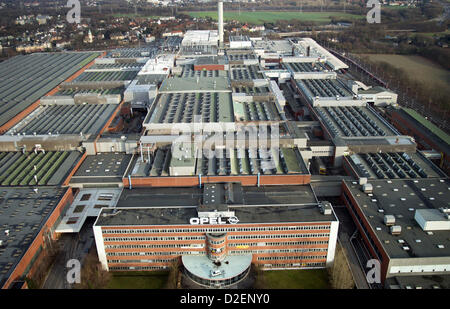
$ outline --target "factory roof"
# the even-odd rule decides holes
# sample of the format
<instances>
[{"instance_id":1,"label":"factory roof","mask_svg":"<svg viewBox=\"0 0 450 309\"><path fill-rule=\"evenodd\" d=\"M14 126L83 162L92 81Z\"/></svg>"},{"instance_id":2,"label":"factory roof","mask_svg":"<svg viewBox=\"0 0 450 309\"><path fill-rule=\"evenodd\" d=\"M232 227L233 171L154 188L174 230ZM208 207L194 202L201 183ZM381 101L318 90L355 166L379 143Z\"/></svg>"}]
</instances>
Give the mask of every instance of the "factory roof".
<instances>
[{"instance_id":1,"label":"factory roof","mask_svg":"<svg viewBox=\"0 0 450 309\"><path fill-rule=\"evenodd\" d=\"M344 97L353 97L353 93L349 90L347 88L340 80L336 79L304 79L300 80L295 81L299 87L304 93L308 98L312 99L316 97L322 98L337 97L335 96Z\"/></svg>"},{"instance_id":2,"label":"factory roof","mask_svg":"<svg viewBox=\"0 0 450 309\"><path fill-rule=\"evenodd\" d=\"M328 68L323 64L319 62L311 62L313 63L305 62L284 62L283 65L286 69L290 70L293 72L321 72L328 71Z\"/></svg>"},{"instance_id":3,"label":"factory roof","mask_svg":"<svg viewBox=\"0 0 450 309\"><path fill-rule=\"evenodd\" d=\"M101 71L110 71L125 70L123 71L130 70L137 70L139 71L144 65L144 63L132 62L134 63L97 63L90 67L86 70L84 70L88 72Z\"/></svg>"},{"instance_id":4,"label":"factory roof","mask_svg":"<svg viewBox=\"0 0 450 309\"><path fill-rule=\"evenodd\" d=\"M227 59L223 56L204 56L196 58L196 62L195 65L209 65L218 64L223 65L227 63Z\"/></svg>"},{"instance_id":5,"label":"factory roof","mask_svg":"<svg viewBox=\"0 0 450 309\"><path fill-rule=\"evenodd\" d=\"M391 289L450 289L450 275L433 275L413 276L409 275L407 276L397 276L386 279L385 286Z\"/></svg>"},{"instance_id":6,"label":"factory roof","mask_svg":"<svg viewBox=\"0 0 450 309\"><path fill-rule=\"evenodd\" d=\"M132 155L123 153L99 153L96 155L92 155L86 156L86 158L72 177L70 182L71 184L80 183L101 183L122 182L122 178L128 168Z\"/></svg>"},{"instance_id":7,"label":"factory roof","mask_svg":"<svg viewBox=\"0 0 450 309\"><path fill-rule=\"evenodd\" d=\"M70 52L68 53L36 53L24 56L17 56L2 62L0 66L0 126L4 124L31 105L79 70L85 65L100 55L99 53L85 52Z\"/></svg>"},{"instance_id":8,"label":"factory roof","mask_svg":"<svg viewBox=\"0 0 450 309\"><path fill-rule=\"evenodd\" d=\"M314 40L310 38L300 38L296 46L300 51L303 55L307 55L306 50L308 46L310 49L310 57L317 57L326 58L327 64L331 66L335 70L343 69L347 69L349 67L346 64L331 53L320 45Z\"/></svg>"},{"instance_id":9,"label":"factory roof","mask_svg":"<svg viewBox=\"0 0 450 309\"><path fill-rule=\"evenodd\" d=\"M132 172L132 176L176 176L170 174L169 167L183 165L195 167L195 175L214 176L256 175L260 172L260 175L293 175L300 174L307 175L309 172L298 149L281 147L278 152L274 149L265 149L261 148L243 149L237 148L224 150L222 149L215 149L215 156L211 158L207 157L208 153L205 149L201 158L194 158L179 163L175 160L170 161L172 156L171 150L164 148L159 148L155 151L154 158L151 164L146 163L144 167L143 162L131 162L136 164ZM169 166L168 162L172 162Z\"/></svg>"},{"instance_id":10,"label":"factory roof","mask_svg":"<svg viewBox=\"0 0 450 309\"><path fill-rule=\"evenodd\" d=\"M0 152L0 186L25 186L60 185L66 179L83 154L78 151L45 151L40 150L35 152Z\"/></svg>"},{"instance_id":11,"label":"factory roof","mask_svg":"<svg viewBox=\"0 0 450 309\"><path fill-rule=\"evenodd\" d=\"M103 209L96 223L97 226L134 225L189 225L189 218L197 217L197 206L201 205L204 200L203 190L199 188L179 188L175 191L167 188L138 188L130 190L124 190L115 211ZM242 204L236 204L231 201L228 205L229 211L234 211L239 220L239 224L266 223L311 222L327 222L336 220L334 215L321 215L314 193L309 185L287 186L245 187L234 185L232 190L242 190ZM216 194L228 194L223 190L217 190Z\"/></svg>"},{"instance_id":12,"label":"factory roof","mask_svg":"<svg viewBox=\"0 0 450 309\"><path fill-rule=\"evenodd\" d=\"M4 285L5 280L9 277L42 228L44 224L60 201L68 188L41 187L36 192L31 188L24 188L10 187L8 188L0 188L0 240L4 241L0 249L0 287ZM6 231L9 231L9 235L6 235Z\"/></svg>"},{"instance_id":13,"label":"factory roof","mask_svg":"<svg viewBox=\"0 0 450 309\"><path fill-rule=\"evenodd\" d=\"M223 70L194 70L193 65L183 65L183 70L181 76L181 77L186 78L207 77L227 77L227 72Z\"/></svg>"},{"instance_id":14,"label":"factory roof","mask_svg":"<svg viewBox=\"0 0 450 309\"><path fill-rule=\"evenodd\" d=\"M218 43L219 38L218 31L216 30L188 30L184 35L184 37L181 44L184 46L195 45L217 45Z\"/></svg>"},{"instance_id":15,"label":"factory roof","mask_svg":"<svg viewBox=\"0 0 450 309\"><path fill-rule=\"evenodd\" d=\"M400 108L399 113L411 119L418 125L418 129L425 134L433 136L437 143L441 145L446 149L450 149L450 136L435 125L426 119L415 111L409 108Z\"/></svg>"},{"instance_id":16,"label":"factory roof","mask_svg":"<svg viewBox=\"0 0 450 309\"><path fill-rule=\"evenodd\" d=\"M291 42L287 40L257 40L253 41L254 50L260 49L266 51L264 52L283 54L291 54L293 46Z\"/></svg>"},{"instance_id":17,"label":"factory roof","mask_svg":"<svg viewBox=\"0 0 450 309\"><path fill-rule=\"evenodd\" d=\"M141 75L136 77L137 82L136 85L140 85L157 84L163 81L167 76L167 74L149 74L145 75Z\"/></svg>"},{"instance_id":18,"label":"factory roof","mask_svg":"<svg viewBox=\"0 0 450 309\"><path fill-rule=\"evenodd\" d=\"M129 81L134 79L138 73L138 70L128 71L117 70L115 71L85 71L73 81L73 83L88 82L99 82L120 81Z\"/></svg>"},{"instance_id":19,"label":"factory roof","mask_svg":"<svg viewBox=\"0 0 450 309\"><path fill-rule=\"evenodd\" d=\"M446 175L428 159L419 152L410 152L408 153L384 153L354 154L346 157L352 166L360 177L375 178L381 179L388 178L418 178L441 177L445 177Z\"/></svg>"},{"instance_id":20,"label":"factory roof","mask_svg":"<svg viewBox=\"0 0 450 309\"><path fill-rule=\"evenodd\" d=\"M344 181L345 186L347 187L358 204L357 206L369 223L373 232L377 237L390 258L450 257L450 240L448 236L448 231L442 231L424 232L414 218L417 209L437 209L450 206L448 195L450 188L450 180L446 178L434 178L432 179L413 179L369 180L373 187L373 192L368 194L362 192L361 187L356 181ZM384 224L384 215L393 215L395 219L395 225L401 226L400 235L391 235L389 227Z\"/></svg>"},{"instance_id":21,"label":"factory roof","mask_svg":"<svg viewBox=\"0 0 450 309\"><path fill-rule=\"evenodd\" d=\"M325 124L331 134L335 137L339 136L344 137L367 137L371 136L376 137L393 136L398 135L398 131L396 130L377 114L375 113L373 109L367 106L365 107L341 106L339 107L316 107L314 108L321 121Z\"/></svg>"},{"instance_id":22,"label":"factory roof","mask_svg":"<svg viewBox=\"0 0 450 309\"><path fill-rule=\"evenodd\" d=\"M232 65L231 64L229 72L231 81L248 80L263 79L264 77L260 70L259 66L255 65Z\"/></svg>"},{"instance_id":23,"label":"factory roof","mask_svg":"<svg viewBox=\"0 0 450 309\"><path fill-rule=\"evenodd\" d=\"M233 106L230 93L218 92L219 93L209 92L184 92L182 93L165 93L159 94L157 98L152 105L147 117L144 121L144 125L159 124L165 124L169 125L173 123L193 123L197 114L202 122L233 122L234 118L233 110Z\"/></svg>"},{"instance_id":24,"label":"factory roof","mask_svg":"<svg viewBox=\"0 0 450 309\"><path fill-rule=\"evenodd\" d=\"M230 35L229 38L230 43L232 41L250 41L250 38L248 36L242 35Z\"/></svg>"},{"instance_id":25,"label":"factory roof","mask_svg":"<svg viewBox=\"0 0 450 309\"><path fill-rule=\"evenodd\" d=\"M150 45L146 47L136 48L119 48L109 51L106 56L108 58L134 58L151 57L155 54L156 54L158 49L155 47Z\"/></svg>"},{"instance_id":26,"label":"factory roof","mask_svg":"<svg viewBox=\"0 0 450 309\"><path fill-rule=\"evenodd\" d=\"M179 93L186 92L231 92L229 80L225 77L195 77L179 78L176 77L172 78L168 78L164 80L159 90L160 93L171 93L175 92Z\"/></svg>"},{"instance_id":27,"label":"factory roof","mask_svg":"<svg viewBox=\"0 0 450 309\"><path fill-rule=\"evenodd\" d=\"M59 105L42 105L32 113L15 126L9 130L7 134L45 135L72 134L97 134L112 115L118 105L114 104L64 104Z\"/></svg>"}]
</instances>

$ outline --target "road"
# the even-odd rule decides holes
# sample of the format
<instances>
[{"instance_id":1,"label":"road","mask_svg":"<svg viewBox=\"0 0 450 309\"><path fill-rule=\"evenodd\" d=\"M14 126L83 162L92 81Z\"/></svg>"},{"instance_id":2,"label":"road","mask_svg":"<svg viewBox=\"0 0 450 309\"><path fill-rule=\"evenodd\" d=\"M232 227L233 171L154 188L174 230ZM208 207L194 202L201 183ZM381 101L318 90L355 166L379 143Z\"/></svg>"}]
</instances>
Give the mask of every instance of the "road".
<instances>
[{"instance_id":1,"label":"road","mask_svg":"<svg viewBox=\"0 0 450 309\"><path fill-rule=\"evenodd\" d=\"M56 258L54 263L50 269L42 288L45 289L68 289L72 288L72 285L68 283L66 278L68 269L66 266L67 262L72 259L76 259L80 261L81 265L89 250L93 246L94 242L93 230L92 228L95 218L88 218L81 230L80 233L63 234L58 241L58 243L61 248L61 252Z\"/></svg>"},{"instance_id":2,"label":"road","mask_svg":"<svg viewBox=\"0 0 450 309\"><path fill-rule=\"evenodd\" d=\"M356 228L345 206L333 206L335 213L338 218L340 223L338 233L338 239L339 243L344 250L355 283L356 289L370 289L370 287L366 280L366 276L361 266L358 258L350 241L350 238Z\"/></svg>"}]
</instances>

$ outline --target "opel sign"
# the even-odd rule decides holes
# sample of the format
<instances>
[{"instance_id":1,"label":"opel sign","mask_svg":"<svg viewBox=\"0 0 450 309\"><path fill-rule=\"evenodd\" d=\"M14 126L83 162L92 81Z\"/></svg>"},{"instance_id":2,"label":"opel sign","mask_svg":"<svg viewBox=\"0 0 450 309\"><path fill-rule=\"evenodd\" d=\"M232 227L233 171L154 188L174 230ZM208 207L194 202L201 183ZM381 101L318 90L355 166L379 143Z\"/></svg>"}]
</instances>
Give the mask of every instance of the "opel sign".
<instances>
[{"instance_id":1,"label":"opel sign","mask_svg":"<svg viewBox=\"0 0 450 309\"><path fill-rule=\"evenodd\" d=\"M226 218L222 217L207 217L197 218L199 217L191 218L189 221L191 225L199 225L208 224L212 225L231 224L236 224L240 221L239 220L236 216Z\"/></svg>"}]
</instances>

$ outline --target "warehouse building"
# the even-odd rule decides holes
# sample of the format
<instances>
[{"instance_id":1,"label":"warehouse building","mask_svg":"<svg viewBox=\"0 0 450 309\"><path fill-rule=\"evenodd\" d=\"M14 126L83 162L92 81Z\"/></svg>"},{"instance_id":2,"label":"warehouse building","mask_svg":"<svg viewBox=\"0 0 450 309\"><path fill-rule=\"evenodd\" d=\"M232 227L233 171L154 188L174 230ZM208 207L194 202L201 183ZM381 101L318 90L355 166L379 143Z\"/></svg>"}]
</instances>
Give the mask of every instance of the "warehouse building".
<instances>
[{"instance_id":1,"label":"warehouse building","mask_svg":"<svg viewBox=\"0 0 450 309\"><path fill-rule=\"evenodd\" d=\"M231 49L248 49L252 48L252 42L248 36L241 35L239 36L234 36L230 35L229 38L229 45Z\"/></svg>"},{"instance_id":2,"label":"warehouse building","mask_svg":"<svg viewBox=\"0 0 450 309\"><path fill-rule=\"evenodd\" d=\"M83 153L76 151L46 151L42 149L35 149L34 151L28 152L23 151L17 152L0 152L0 186L43 186L62 185L67 183L72 171L83 157Z\"/></svg>"},{"instance_id":3,"label":"warehouse building","mask_svg":"<svg viewBox=\"0 0 450 309\"><path fill-rule=\"evenodd\" d=\"M265 269L297 269L322 268L333 264L337 234L338 222L329 203L319 204L310 186L266 187L262 188L241 186L237 183L217 183L206 185L202 188L183 188L176 192L168 188L152 188L124 190L115 209L102 209L94 227L94 231L99 258L104 268L111 271L128 270L153 270L166 269L176 260L181 260L186 276L199 285L213 287L222 287L231 285L243 279L248 273L251 263L262 265Z\"/></svg>"},{"instance_id":4,"label":"warehouse building","mask_svg":"<svg viewBox=\"0 0 450 309\"><path fill-rule=\"evenodd\" d=\"M125 172L129 167L132 156L131 154L112 152L106 153L98 153L95 155L88 155L82 163L76 170L70 181L70 186L79 188L88 187L99 187L97 186L106 187L122 187L122 179L125 175Z\"/></svg>"},{"instance_id":5,"label":"warehouse building","mask_svg":"<svg viewBox=\"0 0 450 309\"><path fill-rule=\"evenodd\" d=\"M115 113L119 105L117 104L56 104L54 105L41 105L31 114L21 121L6 133L10 135L49 135L70 134L90 136L98 134Z\"/></svg>"},{"instance_id":6,"label":"warehouse building","mask_svg":"<svg viewBox=\"0 0 450 309\"><path fill-rule=\"evenodd\" d=\"M185 34L181 43L181 50L183 55L215 55L217 54L219 38L219 34L217 30L188 30Z\"/></svg>"},{"instance_id":7,"label":"warehouse building","mask_svg":"<svg viewBox=\"0 0 450 309\"><path fill-rule=\"evenodd\" d=\"M386 112L386 116L393 125L401 132L413 136L420 149L436 152L440 157L437 161L437 165L449 174L450 170L450 136L435 125L415 111L409 108L391 108Z\"/></svg>"},{"instance_id":8,"label":"warehouse building","mask_svg":"<svg viewBox=\"0 0 450 309\"><path fill-rule=\"evenodd\" d=\"M348 155L344 157L344 168L348 174L358 178L380 179L417 178L424 178L445 177L447 176L419 151L407 153L405 152L395 153L365 153Z\"/></svg>"},{"instance_id":9,"label":"warehouse building","mask_svg":"<svg viewBox=\"0 0 450 309\"><path fill-rule=\"evenodd\" d=\"M35 109L39 103L39 99L46 94L50 93L57 85L66 80L80 70L92 64L94 59L101 55L98 53L84 52L82 53L35 53L30 55L14 57L1 63L0 68L0 74L2 78L0 85L0 132L4 132Z\"/></svg>"},{"instance_id":10,"label":"warehouse building","mask_svg":"<svg viewBox=\"0 0 450 309\"><path fill-rule=\"evenodd\" d=\"M0 228L0 288L10 288L15 285L24 288L28 286L25 282L25 277L29 277L38 270L37 266L45 251L55 237L54 229L61 219L61 213L71 202L73 198L71 189L51 187L30 188L4 187L0 189Z\"/></svg>"},{"instance_id":11,"label":"warehouse building","mask_svg":"<svg viewBox=\"0 0 450 309\"><path fill-rule=\"evenodd\" d=\"M428 179L403 179L371 180L366 185L361 185L356 181L344 181L342 198L354 221L362 238L372 257L379 260L381 265L381 279L384 284L388 278L399 276L449 275L450 269L450 245L448 236L450 227L448 193L450 189L450 182L448 178L432 178Z\"/></svg>"}]
</instances>

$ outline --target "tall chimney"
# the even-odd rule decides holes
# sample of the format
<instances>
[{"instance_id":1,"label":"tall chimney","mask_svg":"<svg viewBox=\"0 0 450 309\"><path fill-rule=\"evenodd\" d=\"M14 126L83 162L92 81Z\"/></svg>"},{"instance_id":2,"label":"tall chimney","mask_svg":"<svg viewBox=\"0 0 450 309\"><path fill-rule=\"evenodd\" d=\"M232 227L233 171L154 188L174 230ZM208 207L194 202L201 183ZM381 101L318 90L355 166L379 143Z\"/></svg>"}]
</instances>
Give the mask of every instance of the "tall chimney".
<instances>
[{"instance_id":1,"label":"tall chimney","mask_svg":"<svg viewBox=\"0 0 450 309\"><path fill-rule=\"evenodd\" d=\"M223 45L224 41L224 37L223 22L223 2L220 0L218 2L218 27L219 41L220 45Z\"/></svg>"}]
</instances>

